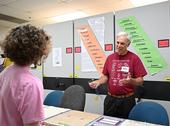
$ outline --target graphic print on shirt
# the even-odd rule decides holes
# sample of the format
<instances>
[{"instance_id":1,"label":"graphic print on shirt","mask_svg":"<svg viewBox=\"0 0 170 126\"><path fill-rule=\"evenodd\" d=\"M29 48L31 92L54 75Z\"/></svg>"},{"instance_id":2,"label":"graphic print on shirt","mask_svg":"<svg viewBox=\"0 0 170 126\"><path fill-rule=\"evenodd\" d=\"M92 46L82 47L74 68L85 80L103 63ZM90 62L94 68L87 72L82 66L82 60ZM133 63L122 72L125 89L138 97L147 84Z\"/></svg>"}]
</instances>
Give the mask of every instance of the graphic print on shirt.
<instances>
[{"instance_id":1,"label":"graphic print on shirt","mask_svg":"<svg viewBox=\"0 0 170 126\"><path fill-rule=\"evenodd\" d=\"M123 84L119 81L122 79L128 78L127 77L129 70L129 62L131 61L127 60L112 60L111 79L113 85L116 86L123 86Z\"/></svg>"}]
</instances>

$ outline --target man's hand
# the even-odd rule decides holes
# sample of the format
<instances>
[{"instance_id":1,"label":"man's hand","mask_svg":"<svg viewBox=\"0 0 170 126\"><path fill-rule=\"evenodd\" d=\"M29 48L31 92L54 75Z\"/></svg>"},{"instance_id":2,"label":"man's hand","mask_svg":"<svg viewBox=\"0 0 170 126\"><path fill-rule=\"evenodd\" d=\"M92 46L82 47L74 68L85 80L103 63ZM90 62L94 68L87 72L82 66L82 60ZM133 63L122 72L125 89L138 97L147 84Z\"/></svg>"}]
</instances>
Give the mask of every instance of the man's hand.
<instances>
[{"instance_id":1,"label":"man's hand","mask_svg":"<svg viewBox=\"0 0 170 126\"><path fill-rule=\"evenodd\" d=\"M120 80L120 83L125 84L131 84L136 86L144 84L143 83L143 77L132 78L129 72L127 78Z\"/></svg>"},{"instance_id":2,"label":"man's hand","mask_svg":"<svg viewBox=\"0 0 170 126\"><path fill-rule=\"evenodd\" d=\"M98 86L107 82L108 78L106 75L102 74L100 78L97 80L90 82L89 81L89 86L94 89L97 89Z\"/></svg>"},{"instance_id":3,"label":"man's hand","mask_svg":"<svg viewBox=\"0 0 170 126\"><path fill-rule=\"evenodd\" d=\"M97 89L97 88L99 85L98 80L90 82L89 81L89 86L93 89Z\"/></svg>"},{"instance_id":4,"label":"man's hand","mask_svg":"<svg viewBox=\"0 0 170 126\"><path fill-rule=\"evenodd\" d=\"M130 71L127 76L127 78L123 79L122 78L119 82L123 84L130 84L132 79L130 73Z\"/></svg>"}]
</instances>

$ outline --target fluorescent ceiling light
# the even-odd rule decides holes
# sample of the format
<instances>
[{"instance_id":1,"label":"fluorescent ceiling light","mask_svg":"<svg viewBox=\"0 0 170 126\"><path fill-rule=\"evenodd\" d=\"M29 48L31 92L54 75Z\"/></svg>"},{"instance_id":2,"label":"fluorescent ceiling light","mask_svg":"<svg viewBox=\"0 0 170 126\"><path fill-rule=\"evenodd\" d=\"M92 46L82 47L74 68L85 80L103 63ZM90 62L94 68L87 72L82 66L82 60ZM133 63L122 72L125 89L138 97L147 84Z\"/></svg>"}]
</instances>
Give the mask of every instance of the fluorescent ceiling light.
<instances>
[{"instance_id":1,"label":"fluorescent ceiling light","mask_svg":"<svg viewBox=\"0 0 170 126\"><path fill-rule=\"evenodd\" d=\"M167 1L169 0L130 0L131 3L136 7L145 5L157 3Z\"/></svg>"},{"instance_id":2,"label":"fluorescent ceiling light","mask_svg":"<svg viewBox=\"0 0 170 126\"><path fill-rule=\"evenodd\" d=\"M80 11L76 11L76 12L66 14L58 16L52 17L52 20L54 20L58 22L61 22L71 20L80 18L88 16L86 13Z\"/></svg>"}]
</instances>

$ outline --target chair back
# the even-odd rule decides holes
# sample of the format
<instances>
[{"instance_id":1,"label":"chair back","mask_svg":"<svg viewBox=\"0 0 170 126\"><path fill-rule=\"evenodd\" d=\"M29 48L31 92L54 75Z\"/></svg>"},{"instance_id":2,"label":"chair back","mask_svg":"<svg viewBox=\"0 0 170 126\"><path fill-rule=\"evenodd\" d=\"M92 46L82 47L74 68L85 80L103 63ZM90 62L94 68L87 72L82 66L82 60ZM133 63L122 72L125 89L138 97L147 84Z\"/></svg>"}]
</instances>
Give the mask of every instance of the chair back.
<instances>
[{"instance_id":1,"label":"chair back","mask_svg":"<svg viewBox=\"0 0 170 126\"><path fill-rule=\"evenodd\" d=\"M75 110L84 111L85 101L86 95L85 97L85 92L84 88L79 85L73 85L69 87L65 90L63 97L62 96L60 107L67 108Z\"/></svg>"},{"instance_id":2,"label":"chair back","mask_svg":"<svg viewBox=\"0 0 170 126\"><path fill-rule=\"evenodd\" d=\"M56 90L51 92L46 96L46 97L44 101L44 105L55 106L55 107L59 107L61 100L61 99L63 96L64 92L62 91Z\"/></svg>"},{"instance_id":3,"label":"chair back","mask_svg":"<svg viewBox=\"0 0 170 126\"><path fill-rule=\"evenodd\" d=\"M151 123L163 125L169 126L169 120L167 112L163 106L157 103L149 101L144 101L146 102L140 102L134 106L130 112L129 117L129 119L140 121Z\"/></svg>"}]
</instances>

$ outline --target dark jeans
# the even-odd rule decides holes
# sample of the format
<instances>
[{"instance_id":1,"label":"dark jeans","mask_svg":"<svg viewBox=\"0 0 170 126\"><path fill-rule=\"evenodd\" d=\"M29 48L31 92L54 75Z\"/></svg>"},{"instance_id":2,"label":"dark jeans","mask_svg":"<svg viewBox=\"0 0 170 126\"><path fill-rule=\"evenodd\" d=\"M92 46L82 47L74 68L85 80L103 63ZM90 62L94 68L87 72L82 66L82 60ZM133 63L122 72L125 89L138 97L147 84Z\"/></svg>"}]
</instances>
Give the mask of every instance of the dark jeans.
<instances>
[{"instance_id":1,"label":"dark jeans","mask_svg":"<svg viewBox=\"0 0 170 126\"><path fill-rule=\"evenodd\" d=\"M127 119L129 114L129 113L135 104L136 104L134 95L126 98L116 98L109 95L107 95L104 101L104 115L116 117L120 118L124 118Z\"/></svg>"}]
</instances>

